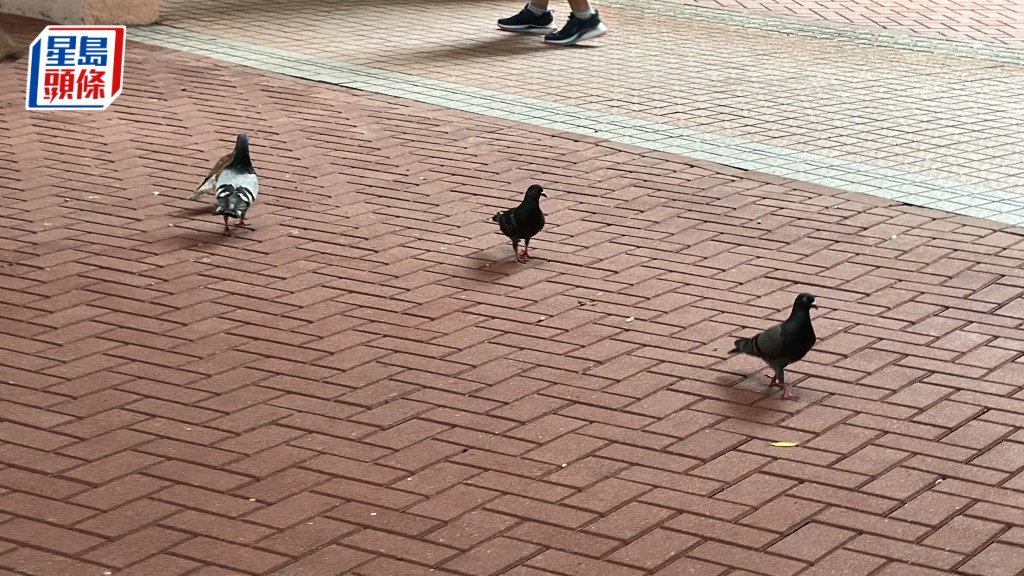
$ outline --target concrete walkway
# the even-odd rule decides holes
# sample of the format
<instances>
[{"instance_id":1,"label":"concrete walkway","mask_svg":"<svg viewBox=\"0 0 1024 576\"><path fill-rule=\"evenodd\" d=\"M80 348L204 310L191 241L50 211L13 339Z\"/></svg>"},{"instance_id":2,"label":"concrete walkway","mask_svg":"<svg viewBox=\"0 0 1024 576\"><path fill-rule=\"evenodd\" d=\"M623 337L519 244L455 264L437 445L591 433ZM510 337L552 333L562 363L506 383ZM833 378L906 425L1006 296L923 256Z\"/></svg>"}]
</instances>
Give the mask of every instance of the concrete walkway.
<instances>
[{"instance_id":1,"label":"concrete walkway","mask_svg":"<svg viewBox=\"0 0 1024 576\"><path fill-rule=\"evenodd\" d=\"M24 61L0 66L0 426L0 575L228 576L589 576L680 575L1018 576L1024 563L1024 400L1022 392L1024 241L1019 227L881 198L889 179L950 182L961 213L990 206L1004 223L1016 211L1014 150L1013 95L1023 90L1018 63L949 53L964 46L944 39L927 50L779 32L726 21L762 15L701 8L704 18L609 3L601 8L613 31L589 48L557 50L490 29L496 16L518 9L503 2L269 3L178 0L157 27L130 30L125 94L106 113L28 113L23 110ZM782 401L756 359L725 356L732 342L785 317L796 293L816 294L818 347L788 372L801 400ZM184 198L244 129L263 188L250 217L255 230L224 238L209 205ZM531 246L530 264L512 264L510 246L488 219L498 209L514 206L532 181L546 185L548 225ZM839 161L877 180L871 195L817 184ZM41 23L0 17L18 38L34 36ZM438 13L450 22L445 36L421 26ZM937 156L920 159L902 151L928 142ZM804 167L766 165L777 153ZM919 200L927 191L907 188L900 199ZM837 29L829 22L795 21L793 25Z\"/></svg>"},{"instance_id":2,"label":"concrete walkway","mask_svg":"<svg viewBox=\"0 0 1024 576\"><path fill-rule=\"evenodd\" d=\"M968 43L976 47L983 45L1020 49L1024 49L1024 6L1014 0L929 0L921 2L896 2L888 0L674 0L680 4L702 8L720 9L752 15L767 15L786 19L815 22L866 29L880 29L890 33L899 33L917 38L945 40Z\"/></svg>"}]
</instances>

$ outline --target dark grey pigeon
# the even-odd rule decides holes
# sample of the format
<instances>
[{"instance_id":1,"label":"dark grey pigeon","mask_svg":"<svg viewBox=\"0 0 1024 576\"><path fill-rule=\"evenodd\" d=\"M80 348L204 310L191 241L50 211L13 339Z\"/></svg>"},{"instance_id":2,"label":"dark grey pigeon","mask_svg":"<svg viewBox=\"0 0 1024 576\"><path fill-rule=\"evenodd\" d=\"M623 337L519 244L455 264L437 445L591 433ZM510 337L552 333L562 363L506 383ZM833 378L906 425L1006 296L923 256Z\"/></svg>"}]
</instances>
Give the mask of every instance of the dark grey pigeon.
<instances>
[{"instance_id":1,"label":"dark grey pigeon","mask_svg":"<svg viewBox=\"0 0 1024 576\"><path fill-rule=\"evenodd\" d=\"M251 229L245 222L245 214L254 202L258 194L258 178L250 159L247 134L238 134L232 158L224 167L216 179L216 193L217 207L214 214L223 215L226 235L232 235L230 226L228 224L229 217L240 221L234 226Z\"/></svg>"},{"instance_id":2,"label":"dark grey pigeon","mask_svg":"<svg viewBox=\"0 0 1024 576\"><path fill-rule=\"evenodd\" d=\"M529 259L528 250L530 239L543 229L545 222L544 215L539 205L539 200L541 196L547 197L541 185L533 184L527 189L524 199L518 207L497 213L493 216L492 221L497 222L502 233L512 240L513 248L516 262L524 263ZM520 240L525 242L524 250L519 254L518 247Z\"/></svg>"},{"instance_id":3,"label":"dark grey pigeon","mask_svg":"<svg viewBox=\"0 0 1024 576\"><path fill-rule=\"evenodd\" d=\"M785 383L784 370L786 366L803 358L815 343L816 337L811 323L810 308L817 308L814 295L803 293L796 297L790 316L783 322L769 328L750 338L736 339L734 348L729 353L742 353L761 358L775 371L770 383L782 387L782 397L786 399L795 398L790 387Z\"/></svg>"}]
</instances>

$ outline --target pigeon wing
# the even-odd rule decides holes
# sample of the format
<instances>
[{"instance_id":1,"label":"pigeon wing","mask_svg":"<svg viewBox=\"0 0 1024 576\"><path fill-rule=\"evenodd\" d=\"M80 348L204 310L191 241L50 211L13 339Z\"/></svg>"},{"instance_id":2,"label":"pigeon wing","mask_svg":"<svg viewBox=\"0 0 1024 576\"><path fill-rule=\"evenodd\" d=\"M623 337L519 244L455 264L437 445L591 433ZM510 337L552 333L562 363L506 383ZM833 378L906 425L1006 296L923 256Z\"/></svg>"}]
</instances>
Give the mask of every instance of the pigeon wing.
<instances>
[{"instance_id":1,"label":"pigeon wing","mask_svg":"<svg viewBox=\"0 0 1024 576\"><path fill-rule=\"evenodd\" d=\"M522 206L516 210L519 212L516 222L518 223L518 232L521 238L531 238L537 234L543 229L545 221L543 213L540 211L539 206L532 209Z\"/></svg>"},{"instance_id":2,"label":"pigeon wing","mask_svg":"<svg viewBox=\"0 0 1024 576\"><path fill-rule=\"evenodd\" d=\"M782 325L778 324L769 328L754 336L750 340L753 355L760 357L766 360L775 360L784 358L786 351L785 339Z\"/></svg>"},{"instance_id":3,"label":"pigeon wing","mask_svg":"<svg viewBox=\"0 0 1024 576\"><path fill-rule=\"evenodd\" d=\"M499 213L495 216L495 220L498 222L501 232L508 237L512 239L518 238L519 232L515 215L515 209Z\"/></svg>"},{"instance_id":4,"label":"pigeon wing","mask_svg":"<svg viewBox=\"0 0 1024 576\"><path fill-rule=\"evenodd\" d=\"M783 349L779 357L789 363L794 362L803 358L816 342L816 336L808 316L806 319L791 319L780 325L780 338L783 344Z\"/></svg>"}]
</instances>

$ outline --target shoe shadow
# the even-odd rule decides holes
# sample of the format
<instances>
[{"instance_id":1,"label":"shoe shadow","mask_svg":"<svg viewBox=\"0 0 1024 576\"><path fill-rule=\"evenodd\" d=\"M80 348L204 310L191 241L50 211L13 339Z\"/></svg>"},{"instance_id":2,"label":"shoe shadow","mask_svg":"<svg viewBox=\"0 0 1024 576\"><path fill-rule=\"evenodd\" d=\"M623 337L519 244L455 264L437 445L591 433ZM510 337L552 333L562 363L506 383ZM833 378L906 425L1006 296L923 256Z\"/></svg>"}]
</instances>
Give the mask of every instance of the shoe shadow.
<instances>
[{"instance_id":1,"label":"shoe shadow","mask_svg":"<svg viewBox=\"0 0 1024 576\"><path fill-rule=\"evenodd\" d=\"M553 48L542 41L543 35L508 32L498 29L494 30L501 35L491 40L436 49L420 50L397 56L398 60L409 59L420 63L424 60L436 62L459 61L488 59L497 56L504 56L530 53Z\"/></svg>"}]
</instances>

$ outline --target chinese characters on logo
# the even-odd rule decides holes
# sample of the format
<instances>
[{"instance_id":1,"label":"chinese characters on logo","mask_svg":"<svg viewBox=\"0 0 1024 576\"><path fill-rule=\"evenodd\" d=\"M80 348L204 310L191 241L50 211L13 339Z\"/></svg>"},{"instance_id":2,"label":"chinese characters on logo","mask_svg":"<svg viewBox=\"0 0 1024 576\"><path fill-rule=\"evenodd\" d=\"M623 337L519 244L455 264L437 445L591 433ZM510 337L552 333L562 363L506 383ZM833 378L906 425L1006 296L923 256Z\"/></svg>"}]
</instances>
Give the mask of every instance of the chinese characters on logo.
<instances>
[{"instance_id":1,"label":"chinese characters on logo","mask_svg":"<svg viewBox=\"0 0 1024 576\"><path fill-rule=\"evenodd\" d=\"M42 32L32 45L26 106L28 110L51 109L106 109L121 92L125 30L123 26L76 27L68 26L50 26Z\"/></svg>"}]
</instances>

